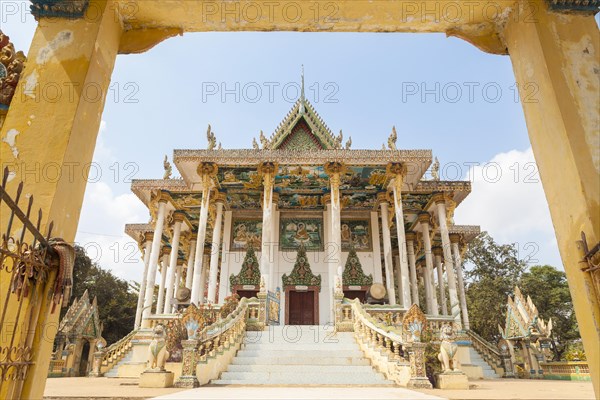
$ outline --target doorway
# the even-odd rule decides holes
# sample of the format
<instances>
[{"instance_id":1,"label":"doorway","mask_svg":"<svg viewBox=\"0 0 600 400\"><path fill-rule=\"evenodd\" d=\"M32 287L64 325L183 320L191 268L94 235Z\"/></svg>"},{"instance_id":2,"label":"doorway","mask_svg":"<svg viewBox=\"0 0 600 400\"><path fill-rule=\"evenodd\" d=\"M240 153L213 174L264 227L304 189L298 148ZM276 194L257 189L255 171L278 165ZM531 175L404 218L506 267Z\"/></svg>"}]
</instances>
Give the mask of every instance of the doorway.
<instances>
[{"instance_id":1,"label":"doorway","mask_svg":"<svg viewBox=\"0 0 600 400\"><path fill-rule=\"evenodd\" d=\"M289 290L286 299L287 308L286 319L286 324L291 325L318 325L318 292L315 290L300 291L296 290Z\"/></svg>"},{"instance_id":2,"label":"doorway","mask_svg":"<svg viewBox=\"0 0 600 400\"><path fill-rule=\"evenodd\" d=\"M86 340L85 340L83 345L79 366L78 376L82 377L87 376L88 370L88 362L90 351L90 343Z\"/></svg>"}]
</instances>

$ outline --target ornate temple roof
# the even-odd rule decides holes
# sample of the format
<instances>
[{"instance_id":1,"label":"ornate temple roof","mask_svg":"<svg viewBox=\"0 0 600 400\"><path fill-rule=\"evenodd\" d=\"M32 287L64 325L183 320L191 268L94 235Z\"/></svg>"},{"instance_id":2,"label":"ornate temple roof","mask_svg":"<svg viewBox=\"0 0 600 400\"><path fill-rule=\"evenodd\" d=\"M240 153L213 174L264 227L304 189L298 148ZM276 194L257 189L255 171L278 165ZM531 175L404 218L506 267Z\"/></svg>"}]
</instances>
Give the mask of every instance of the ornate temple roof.
<instances>
[{"instance_id":1,"label":"ornate temple roof","mask_svg":"<svg viewBox=\"0 0 600 400\"><path fill-rule=\"evenodd\" d=\"M73 338L82 336L89 338L100 338L102 333L103 327L99 319L99 315L97 305L97 300L96 296L90 304L88 291L86 290L80 299L75 299L65 315L60 322L59 325L57 336L73 337Z\"/></svg>"},{"instance_id":2,"label":"ornate temple roof","mask_svg":"<svg viewBox=\"0 0 600 400\"><path fill-rule=\"evenodd\" d=\"M502 338L510 340L530 338L536 340L539 338L548 338L552 330L552 320L550 319L547 323L539 317L538 310L528 295L526 299L518 287L515 287L513 299L509 294L507 301L507 311L505 323L505 327L498 326Z\"/></svg>"}]
</instances>

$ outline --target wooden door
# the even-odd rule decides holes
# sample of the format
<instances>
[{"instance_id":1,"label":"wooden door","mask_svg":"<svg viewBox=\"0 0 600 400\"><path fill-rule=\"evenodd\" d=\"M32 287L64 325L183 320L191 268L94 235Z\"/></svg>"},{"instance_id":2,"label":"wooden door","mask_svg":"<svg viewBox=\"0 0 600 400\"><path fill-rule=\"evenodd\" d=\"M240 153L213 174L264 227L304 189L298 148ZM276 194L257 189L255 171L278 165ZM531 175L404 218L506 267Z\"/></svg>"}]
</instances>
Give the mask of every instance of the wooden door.
<instances>
[{"instance_id":1,"label":"wooden door","mask_svg":"<svg viewBox=\"0 0 600 400\"><path fill-rule=\"evenodd\" d=\"M315 297L312 291L301 292L297 291L290 291L288 295L289 309L289 313L288 324L293 325L315 325Z\"/></svg>"}]
</instances>

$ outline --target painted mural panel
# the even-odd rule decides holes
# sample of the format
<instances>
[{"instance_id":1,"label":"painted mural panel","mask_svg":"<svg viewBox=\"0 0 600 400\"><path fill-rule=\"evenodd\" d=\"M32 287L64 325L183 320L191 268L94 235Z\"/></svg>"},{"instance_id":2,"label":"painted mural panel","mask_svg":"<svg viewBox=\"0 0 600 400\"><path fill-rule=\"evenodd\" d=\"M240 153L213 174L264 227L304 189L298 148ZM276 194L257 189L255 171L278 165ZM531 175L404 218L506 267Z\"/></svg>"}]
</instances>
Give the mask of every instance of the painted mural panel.
<instances>
[{"instance_id":1,"label":"painted mural panel","mask_svg":"<svg viewBox=\"0 0 600 400\"><path fill-rule=\"evenodd\" d=\"M316 166L312 167L304 166L281 166L275 179L275 183L279 192L283 193L291 191L304 190L327 190L329 186L328 176L326 175L322 166Z\"/></svg>"},{"instance_id":2,"label":"painted mural panel","mask_svg":"<svg viewBox=\"0 0 600 400\"><path fill-rule=\"evenodd\" d=\"M227 201L230 207L234 209L258 209L261 207L260 200L260 193L230 192L227 195Z\"/></svg>"},{"instance_id":3,"label":"painted mural panel","mask_svg":"<svg viewBox=\"0 0 600 400\"><path fill-rule=\"evenodd\" d=\"M279 202L279 208L293 208L312 209L316 209L323 208L320 195L287 194L285 195L280 195Z\"/></svg>"},{"instance_id":4,"label":"painted mural panel","mask_svg":"<svg viewBox=\"0 0 600 400\"><path fill-rule=\"evenodd\" d=\"M253 220L237 219L233 221L232 228L231 251L239 251L246 250L249 244L251 244L255 250L260 250L262 238L262 220Z\"/></svg>"},{"instance_id":5,"label":"painted mural panel","mask_svg":"<svg viewBox=\"0 0 600 400\"><path fill-rule=\"evenodd\" d=\"M352 245L356 251L371 251L372 249L370 222L369 220L346 220L342 219L341 224L341 229L342 251L350 251Z\"/></svg>"},{"instance_id":6,"label":"painted mural panel","mask_svg":"<svg viewBox=\"0 0 600 400\"><path fill-rule=\"evenodd\" d=\"M297 250L301 243L303 243L307 251L323 251L323 222L319 219L282 219L280 225L280 250Z\"/></svg>"}]
</instances>

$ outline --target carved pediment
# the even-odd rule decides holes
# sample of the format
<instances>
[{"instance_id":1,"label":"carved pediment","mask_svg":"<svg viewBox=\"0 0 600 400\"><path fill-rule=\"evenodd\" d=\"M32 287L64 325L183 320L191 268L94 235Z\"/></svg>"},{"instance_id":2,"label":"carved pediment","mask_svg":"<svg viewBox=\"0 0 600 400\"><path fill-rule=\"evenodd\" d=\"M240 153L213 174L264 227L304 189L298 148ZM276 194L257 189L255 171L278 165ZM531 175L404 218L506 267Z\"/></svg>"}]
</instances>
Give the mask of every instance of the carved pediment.
<instances>
[{"instance_id":1,"label":"carved pediment","mask_svg":"<svg viewBox=\"0 0 600 400\"><path fill-rule=\"evenodd\" d=\"M240 285L260 285L260 268L253 246L248 246L248 248L239 274L237 275L232 274L230 277L230 282L231 286Z\"/></svg>"},{"instance_id":2,"label":"carved pediment","mask_svg":"<svg viewBox=\"0 0 600 400\"><path fill-rule=\"evenodd\" d=\"M355 250L354 247L351 247L345 266L342 277L343 285L346 286L354 285L361 286L370 286L373 282L373 278L371 274L367 276L363 271L362 266Z\"/></svg>"},{"instance_id":3,"label":"carved pediment","mask_svg":"<svg viewBox=\"0 0 600 400\"><path fill-rule=\"evenodd\" d=\"M321 282L321 275L314 275L311 270L306 253L306 249L304 244L300 244L297 255L296 261L293 270L288 277L285 273L282 278L282 283L283 287L300 285L305 286L318 286L320 290Z\"/></svg>"}]
</instances>

